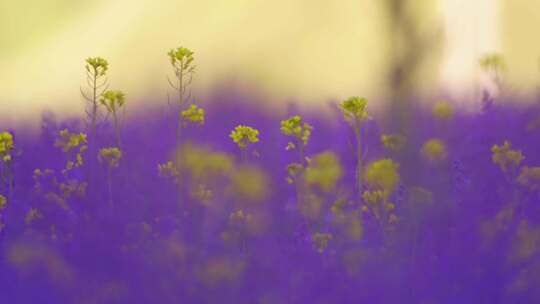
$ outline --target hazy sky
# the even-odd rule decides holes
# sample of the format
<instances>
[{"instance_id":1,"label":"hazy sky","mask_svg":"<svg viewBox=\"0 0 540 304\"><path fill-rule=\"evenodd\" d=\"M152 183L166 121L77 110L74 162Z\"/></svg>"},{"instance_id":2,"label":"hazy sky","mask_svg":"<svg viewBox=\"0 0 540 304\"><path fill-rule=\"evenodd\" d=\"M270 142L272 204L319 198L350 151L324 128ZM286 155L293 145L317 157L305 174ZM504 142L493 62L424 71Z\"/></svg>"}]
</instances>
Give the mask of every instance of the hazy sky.
<instances>
[{"instance_id":1,"label":"hazy sky","mask_svg":"<svg viewBox=\"0 0 540 304\"><path fill-rule=\"evenodd\" d=\"M379 96L384 79L382 74L387 48L384 17L379 0L347 0L325 1L303 0L159 0L98 0L90 1L68 0L2 0L0 6L0 113L13 119L31 117L46 107L59 113L83 113L79 88L84 82L84 58L91 56L101 56L110 60L110 88L126 91L130 102L136 103L151 99L165 101L167 92L166 76L169 69L166 52L171 48L183 45L194 50L198 69L194 83L196 97L203 99L207 90L227 80L246 88L257 89L277 102L293 99L317 104L331 98L339 99L352 95ZM446 41L442 63L433 83L434 90L444 87L453 91L456 96L470 96L474 84L483 80L476 66L476 58L484 52L502 51L509 56L510 75L520 87L532 86L537 79L536 63L540 54L540 42L530 42L523 30L533 35L538 30L540 5L537 0L416 0L423 6L428 2L426 22L434 25L438 22L444 26Z\"/></svg>"}]
</instances>

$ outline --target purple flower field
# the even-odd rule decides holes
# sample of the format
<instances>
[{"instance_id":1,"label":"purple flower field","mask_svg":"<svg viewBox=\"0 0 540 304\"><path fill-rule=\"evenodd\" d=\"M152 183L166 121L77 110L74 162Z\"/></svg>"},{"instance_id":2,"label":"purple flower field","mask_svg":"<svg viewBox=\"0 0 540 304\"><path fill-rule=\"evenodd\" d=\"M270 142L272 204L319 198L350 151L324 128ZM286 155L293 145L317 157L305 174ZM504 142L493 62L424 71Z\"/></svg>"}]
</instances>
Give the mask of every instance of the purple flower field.
<instances>
[{"instance_id":1,"label":"purple flower field","mask_svg":"<svg viewBox=\"0 0 540 304\"><path fill-rule=\"evenodd\" d=\"M86 96L91 105L100 98L95 110L109 113L92 122L92 106L84 119L58 120L50 113L44 113L39 133L6 127L0 135L0 303L422 303L540 303L540 108L487 97L482 110L470 114L442 101L431 107L410 104L410 127L402 128L392 124L392 112L371 113L369 102L356 96L331 105L325 111L304 113L293 105L284 115L263 110L250 97L223 90L201 106L186 107L190 101L179 80L179 108L157 100L154 107L123 118L124 94L115 90ZM91 75L99 75L100 61L89 62ZM171 61L187 55L170 52ZM182 75L185 62L181 60L177 76Z\"/></svg>"}]
</instances>

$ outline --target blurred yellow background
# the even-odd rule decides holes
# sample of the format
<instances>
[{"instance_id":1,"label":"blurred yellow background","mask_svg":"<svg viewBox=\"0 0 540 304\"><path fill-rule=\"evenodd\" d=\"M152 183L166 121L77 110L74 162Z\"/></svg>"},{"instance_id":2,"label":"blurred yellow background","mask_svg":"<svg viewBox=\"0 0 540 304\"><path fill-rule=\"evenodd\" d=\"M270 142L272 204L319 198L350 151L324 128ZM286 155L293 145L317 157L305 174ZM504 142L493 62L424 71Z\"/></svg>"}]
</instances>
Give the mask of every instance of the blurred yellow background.
<instances>
[{"instance_id":1,"label":"blurred yellow background","mask_svg":"<svg viewBox=\"0 0 540 304\"><path fill-rule=\"evenodd\" d=\"M68 0L5 0L0 2L0 112L3 120L18 121L26 118L33 119L45 109L68 115L83 114L83 102L78 88L85 82L84 59L91 56L102 56L110 62L109 81L112 89L124 90L132 104L151 101L165 103L168 89L166 75L170 70L166 54L169 49L182 45L194 50L197 66L193 92L198 100L203 100L211 89L224 84L257 91L279 104L293 99L316 105L331 99L337 100L352 95L360 95L375 99L383 97L387 86L385 66L392 45L388 40L388 18L381 1L363 0L316 1L310 0L159 0L98 0L90 1ZM434 58L424 70L418 88L425 93L442 91L466 102L473 100L480 87L490 85L477 67L477 58L487 52L499 51L505 55L509 66L507 82L515 89L531 91L539 82L540 40L537 36L540 25L540 0L411 0L420 28L427 30L440 27L444 36L440 44L441 51L433 50Z\"/></svg>"}]
</instances>

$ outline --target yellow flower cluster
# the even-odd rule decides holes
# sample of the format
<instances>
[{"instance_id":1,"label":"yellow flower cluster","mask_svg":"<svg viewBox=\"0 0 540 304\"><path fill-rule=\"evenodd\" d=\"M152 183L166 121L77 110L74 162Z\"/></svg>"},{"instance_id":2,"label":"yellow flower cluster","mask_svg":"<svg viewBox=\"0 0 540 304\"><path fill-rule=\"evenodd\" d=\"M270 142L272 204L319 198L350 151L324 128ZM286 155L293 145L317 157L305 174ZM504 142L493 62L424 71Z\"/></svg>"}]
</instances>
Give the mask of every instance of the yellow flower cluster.
<instances>
[{"instance_id":1,"label":"yellow flower cluster","mask_svg":"<svg viewBox=\"0 0 540 304\"><path fill-rule=\"evenodd\" d=\"M66 167L62 172L65 174L72 169L77 168L83 165L83 160L82 155L88 148L86 144L87 143L86 134L82 133L77 133L79 134L69 132L68 129L62 129L59 134L59 138L57 138L55 142L55 146L61 148L68 158L67 162ZM73 151L75 151L74 159L72 159Z\"/></svg>"},{"instance_id":2,"label":"yellow flower cluster","mask_svg":"<svg viewBox=\"0 0 540 304\"><path fill-rule=\"evenodd\" d=\"M101 95L100 102L101 104L106 107L107 111L110 113L114 113L123 106L124 106L125 102L125 95L123 92L119 91L108 90Z\"/></svg>"},{"instance_id":3,"label":"yellow flower cluster","mask_svg":"<svg viewBox=\"0 0 540 304\"><path fill-rule=\"evenodd\" d=\"M179 172L176 166L172 161L169 161L163 164L158 164L158 173L160 177L168 178L173 179L177 182L179 177Z\"/></svg>"},{"instance_id":4,"label":"yellow flower cluster","mask_svg":"<svg viewBox=\"0 0 540 304\"><path fill-rule=\"evenodd\" d=\"M80 133L78 134L69 132L69 129L64 129L59 132L59 138L55 142L55 146L60 148L66 153L68 153L77 148L78 148L86 150L86 145L87 141L85 133ZM85 151L80 151L83 152Z\"/></svg>"},{"instance_id":5,"label":"yellow flower cluster","mask_svg":"<svg viewBox=\"0 0 540 304\"><path fill-rule=\"evenodd\" d=\"M205 114L205 109L201 108L194 104L193 104L186 110L181 112L181 114L185 121L192 123L199 124L204 124Z\"/></svg>"},{"instance_id":6,"label":"yellow flower cluster","mask_svg":"<svg viewBox=\"0 0 540 304\"><path fill-rule=\"evenodd\" d=\"M323 253L327 248L329 244L333 237L333 235L329 233L323 233L317 232L312 235L312 240L316 249L319 253Z\"/></svg>"},{"instance_id":7,"label":"yellow flower cluster","mask_svg":"<svg viewBox=\"0 0 540 304\"><path fill-rule=\"evenodd\" d=\"M238 210L236 211L231 213L229 217L229 224L236 226L241 227L252 220L252 216L251 215L246 213L245 214L243 210Z\"/></svg>"},{"instance_id":8,"label":"yellow flower cluster","mask_svg":"<svg viewBox=\"0 0 540 304\"><path fill-rule=\"evenodd\" d=\"M523 155L521 151L517 150L511 150L511 143L506 140L502 146L495 145L491 148L492 154L492 161L500 167L503 172L505 172L509 169L513 171L518 167L525 157Z\"/></svg>"},{"instance_id":9,"label":"yellow flower cluster","mask_svg":"<svg viewBox=\"0 0 540 304\"><path fill-rule=\"evenodd\" d=\"M190 193L192 197L196 199L206 206L210 206L210 201L214 198L214 194L212 190L208 189L204 184L199 184L194 191Z\"/></svg>"},{"instance_id":10,"label":"yellow flower cluster","mask_svg":"<svg viewBox=\"0 0 540 304\"><path fill-rule=\"evenodd\" d=\"M12 155L11 154L14 148L14 143L12 134L8 132L1 132L0 135L0 157L2 161L7 162L11 161L12 157Z\"/></svg>"},{"instance_id":11,"label":"yellow flower cluster","mask_svg":"<svg viewBox=\"0 0 540 304\"><path fill-rule=\"evenodd\" d=\"M405 136L399 135L398 134L392 135L384 135L384 133L381 137L381 141L384 147L388 150L394 152L398 152L402 150L405 145L407 141Z\"/></svg>"},{"instance_id":12,"label":"yellow flower cluster","mask_svg":"<svg viewBox=\"0 0 540 304\"><path fill-rule=\"evenodd\" d=\"M177 163L178 165L177 172L182 172L185 170L190 173L195 182L209 181L210 179L229 174L232 170L234 166L233 158L228 154L220 152L214 152L209 148L202 146L198 146L190 144L185 144L177 153Z\"/></svg>"},{"instance_id":13,"label":"yellow flower cluster","mask_svg":"<svg viewBox=\"0 0 540 304\"><path fill-rule=\"evenodd\" d=\"M530 167L524 166L521 170L521 172L517 179L518 183L525 187L526 187L532 190L539 190L540 188L540 167Z\"/></svg>"},{"instance_id":14,"label":"yellow flower cluster","mask_svg":"<svg viewBox=\"0 0 540 304\"><path fill-rule=\"evenodd\" d=\"M448 120L452 118L454 114L454 109L451 103L450 103L446 101L439 101L433 106L432 110L433 116L441 120Z\"/></svg>"},{"instance_id":15,"label":"yellow flower cluster","mask_svg":"<svg viewBox=\"0 0 540 304\"><path fill-rule=\"evenodd\" d=\"M259 131L251 127L242 125L238 125L240 126L236 126L234 130L230 133L230 138L232 138L235 143L242 149L246 149L249 144L259 142Z\"/></svg>"},{"instance_id":16,"label":"yellow flower cluster","mask_svg":"<svg viewBox=\"0 0 540 304\"><path fill-rule=\"evenodd\" d=\"M105 75L108 69L108 61L100 57L95 57L93 58L87 58L86 60L87 66L86 64L86 69L89 73L93 73L93 75L100 76L101 76Z\"/></svg>"},{"instance_id":17,"label":"yellow flower cluster","mask_svg":"<svg viewBox=\"0 0 540 304\"><path fill-rule=\"evenodd\" d=\"M396 207L393 203L387 201L387 194L383 191L378 190L376 191L365 191L363 194L363 198L365 202L361 209L363 212L372 214L376 219L383 219L390 220L390 216L392 216L394 211Z\"/></svg>"},{"instance_id":18,"label":"yellow flower cluster","mask_svg":"<svg viewBox=\"0 0 540 304\"><path fill-rule=\"evenodd\" d=\"M283 134L289 136L294 136L297 140L305 145L307 145L312 132L313 128L310 124L306 122L302 123L302 116L296 115L285 120L281 121L281 127L280 129ZM290 141L285 149L290 150L296 148L295 144Z\"/></svg>"},{"instance_id":19,"label":"yellow flower cluster","mask_svg":"<svg viewBox=\"0 0 540 304\"><path fill-rule=\"evenodd\" d=\"M445 145L440 139L432 138L424 143L421 149L421 153L429 162L436 163L445 160L447 157L447 153Z\"/></svg>"},{"instance_id":20,"label":"yellow flower cluster","mask_svg":"<svg viewBox=\"0 0 540 304\"><path fill-rule=\"evenodd\" d=\"M323 152L310 159L309 164L305 172L305 178L308 185L315 185L325 192L331 192L343 175L343 170L340 162L336 154L331 152Z\"/></svg>"},{"instance_id":21,"label":"yellow flower cluster","mask_svg":"<svg viewBox=\"0 0 540 304\"><path fill-rule=\"evenodd\" d=\"M367 99L355 96L353 96L343 101L340 106L343 112L344 117L347 122L354 126L357 126L357 124L366 120L369 118L367 110L366 111L367 105Z\"/></svg>"},{"instance_id":22,"label":"yellow flower cluster","mask_svg":"<svg viewBox=\"0 0 540 304\"><path fill-rule=\"evenodd\" d=\"M104 148L100 149L98 156L98 159L100 163L105 164L110 168L114 168L118 167L120 159L122 158L122 150L117 147L112 147L108 148Z\"/></svg>"},{"instance_id":23,"label":"yellow flower cluster","mask_svg":"<svg viewBox=\"0 0 540 304\"><path fill-rule=\"evenodd\" d=\"M238 196L250 201L260 201L267 196L270 182L270 179L264 171L254 166L242 166L233 171L231 179L231 184L233 192Z\"/></svg>"},{"instance_id":24,"label":"yellow flower cluster","mask_svg":"<svg viewBox=\"0 0 540 304\"><path fill-rule=\"evenodd\" d=\"M388 195L394 191L398 184L400 180L400 176L398 171L399 167L399 164L390 159L382 159L371 163L368 167L365 174L366 181L369 186L374 189L384 191Z\"/></svg>"},{"instance_id":25,"label":"yellow flower cluster","mask_svg":"<svg viewBox=\"0 0 540 304\"><path fill-rule=\"evenodd\" d=\"M502 55L495 53L491 54L488 54L482 57L479 62L481 67L485 70L505 70L506 68L506 63Z\"/></svg>"},{"instance_id":26,"label":"yellow flower cluster","mask_svg":"<svg viewBox=\"0 0 540 304\"><path fill-rule=\"evenodd\" d=\"M194 59L193 54L195 53L193 52L187 48L183 47L180 47L175 49L171 49L168 53L169 58L172 65L180 69L184 70L191 69L193 68L192 63Z\"/></svg>"},{"instance_id":27,"label":"yellow flower cluster","mask_svg":"<svg viewBox=\"0 0 540 304\"><path fill-rule=\"evenodd\" d=\"M0 210L2 210L6 207L7 203L7 201L6 197L0 194Z\"/></svg>"}]
</instances>

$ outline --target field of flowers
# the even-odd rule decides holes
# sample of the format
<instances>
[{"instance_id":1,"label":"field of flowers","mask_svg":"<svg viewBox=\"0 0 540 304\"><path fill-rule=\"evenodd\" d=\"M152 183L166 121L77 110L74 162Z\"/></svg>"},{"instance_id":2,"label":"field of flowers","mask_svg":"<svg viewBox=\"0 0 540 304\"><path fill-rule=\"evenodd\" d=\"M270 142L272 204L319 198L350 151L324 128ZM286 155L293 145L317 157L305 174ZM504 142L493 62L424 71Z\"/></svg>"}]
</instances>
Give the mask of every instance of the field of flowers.
<instances>
[{"instance_id":1,"label":"field of flowers","mask_svg":"<svg viewBox=\"0 0 540 304\"><path fill-rule=\"evenodd\" d=\"M194 103L190 91L195 69L193 53L187 48L175 48L168 53L173 73L169 80L173 95L154 110L126 118L124 111L129 105L129 94L107 88L108 61L99 57L86 59L87 82L80 90L88 106L85 117L58 122L52 114L44 114L39 137L23 130L5 130L0 136L0 303L420 303L540 303L540 109L537 105L522 106L484 94L483 110L473 113L461 111L446 101L435 102L432 107L410 104L411 128L387 127L382 118L371 114L368 100L355 96L335 104L333 115L297 112L293 106L284 118L263 110L239 96L225 92L202 104ZM499 57L485 57L481 64L498 79Z\"/></svg>"}]
</instances>

